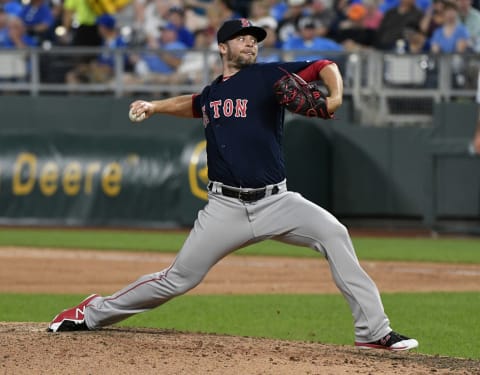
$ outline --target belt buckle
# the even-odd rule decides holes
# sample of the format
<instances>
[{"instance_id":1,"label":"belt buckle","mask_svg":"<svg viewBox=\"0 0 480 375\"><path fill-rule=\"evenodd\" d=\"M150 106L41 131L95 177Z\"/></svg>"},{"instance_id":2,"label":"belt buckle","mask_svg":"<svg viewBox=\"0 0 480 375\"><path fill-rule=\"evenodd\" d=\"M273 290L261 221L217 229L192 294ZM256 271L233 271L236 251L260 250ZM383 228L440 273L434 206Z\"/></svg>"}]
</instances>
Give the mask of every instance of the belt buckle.
<instances>
[{"instance_id":1,"label":"belt buckle","mask_svg":"<svg viewBox=\"0 0 480 375\"><path fill-rule=\"evenodd\" d=\"M238 199L245 202L250 202L254 200L253 198L252 200L252 193L254 192L243 191L239 191L238 194Z\"/></svg>"},{"instance_id":2,"label":"belt buckle","mask_svg":"<svg viewBox=\"0 0 480 375\"><path fill-rule=\"evenodd\" d=\"M238 199L245 202L254 202L259 200L265 197L266 193L266 188L262 190L244 191L240 191L238 195Z\"/></svg>"}]
</instances>

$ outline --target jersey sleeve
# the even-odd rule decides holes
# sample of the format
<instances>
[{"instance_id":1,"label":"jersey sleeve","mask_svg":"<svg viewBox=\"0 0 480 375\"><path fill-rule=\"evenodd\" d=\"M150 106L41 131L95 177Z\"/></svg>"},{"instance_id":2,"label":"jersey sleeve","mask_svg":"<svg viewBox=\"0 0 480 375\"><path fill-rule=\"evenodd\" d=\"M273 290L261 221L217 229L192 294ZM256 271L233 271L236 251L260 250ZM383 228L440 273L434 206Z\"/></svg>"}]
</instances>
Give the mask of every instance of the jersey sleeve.
<instances>
[{"instance_id":1,"label":"jersey sleeve","mask_svg":"<svg viewBox=\"0 0 480 375\"><path fill-rule=\"evenodd\" d=\"M317 60L299 72L298 71L298 75L304 79L307 82L315 81L319 79L319 74L322 69L326 66L330 64L333 64L333 62L329 60Z\"/></svg>"},{"instance_id":2,"label":"jersey sleeve","mask_svg":"<svg viewBox=\"0 0 480 375\"><path fill-rule=\"evenodd\" d=\"M315 60L311 61L288 62L280 63L272 63L262 64L262 76L272 85L281 77L286 74L286 72L299 74L306 82L314 81L319 79L319 73L324 66L334 63L329 60Z\"/></svg>"},{"instance_id":3,"label":"jersey sleeve","mask_svg":"<svg viewBox=\"0 0 480 375\"><path fill-rule=\"evenodd\" d=\"M202 117L201 102L201 95L199 94L193 94L192 97L192 110L193 116L194 118L198 118Z\"/></svg>"}]
</instances>

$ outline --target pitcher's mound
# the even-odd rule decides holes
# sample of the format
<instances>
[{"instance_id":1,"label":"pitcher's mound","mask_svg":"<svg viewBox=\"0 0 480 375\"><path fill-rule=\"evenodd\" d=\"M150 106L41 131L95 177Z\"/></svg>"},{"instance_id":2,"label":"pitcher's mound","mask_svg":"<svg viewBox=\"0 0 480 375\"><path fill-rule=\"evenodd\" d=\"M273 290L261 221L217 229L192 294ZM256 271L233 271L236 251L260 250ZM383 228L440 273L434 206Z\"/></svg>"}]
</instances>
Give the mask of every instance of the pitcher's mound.
<instances>
[{"instance_id":1,"label":"pitcher's mound","mask_svg":"<svg viewBox=\"0 0 480 375\"><path fill-rule=\"evenodd\" d=\"M97 331L64 333L46 333L47 323L0 323L0 373L7 374L184 374L192 375L215 374L221 375L234 374L242 375L265 374L285 375L318 374L480 374L480 361L421 355L411 352L392 353L385 351L365 351L352 347L256 338L194 333L184 333L170 330L119 328L109 328Z\"/></svg>"}]
</instances>

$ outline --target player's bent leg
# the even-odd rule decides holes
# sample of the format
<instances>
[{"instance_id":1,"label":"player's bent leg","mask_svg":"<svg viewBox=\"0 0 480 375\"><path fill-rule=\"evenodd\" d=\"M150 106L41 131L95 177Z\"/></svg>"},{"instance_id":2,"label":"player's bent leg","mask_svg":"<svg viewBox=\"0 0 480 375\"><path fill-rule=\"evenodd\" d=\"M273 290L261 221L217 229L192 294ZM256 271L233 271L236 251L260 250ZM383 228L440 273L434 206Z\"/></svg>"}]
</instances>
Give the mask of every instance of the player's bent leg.
<instances>
[{"instance_id":1,"label":"player's bent leg","mask_svg":"<svg viewBox=\"0 0 480 375\"><path fill-rule=\"evenodd\" d=\"M212 267L222 258L251 240L252 230L244 210L238 210L240 202L222 197L212 196L204 210L200 211L194 226L172 265L168 268L160 272L143 276L136 281L111 296L95 299L85 312L85 322L89 329L100 328L120 321L132 315L157 307L197 286Z\"/></svg>"},{"instance_id":2,"label":"player's bent leg","mask_svg":"<svg viewBox=\"0 0 480 375\"><path fill-rule=\"evenodd\" d=\"M94 329L99 328L119 322L135 314L150 310L163 304L175 297L185 293L200 283L204 276L204 274L183 268L181 265L174 263L172 266L160 272L142 276L138 280L112 295L107 297L98 298L91 303L85 313L85 323L89 329Z\"/></svg>"},{"instance_id":3,"label":"player's bent leg","mask_svg":"<svg viewBox=\"0 0 480 375\"><path fill-rule=\"evenodd\" d=\"M333 278L337 286L349 303L355 323L355 333L356 341L363 342L371 342L381 339L390 332L389 321L385 313L377 287L360 265L347 230L332 214L295 193L290 193L284 198L290 201L278 205L278 210L275 214L277 227L275 230L282 234L274 239L297 245L310 247L324 254L329 263Z\"/></svg>"},{"instance_id":4,"label":"player's bent leg","mask_svg":"<svg viewBox=\"0 0 480 375\"><path fill-rule=\"evenodd\" d=\"M103 297L96 295L91 295L75 307L67 309L56 315L49 325L48 331L54 332L96 329L121 321L135 314L147 311L160 305L179 295L183 294L200 283L204 275L184 268L178 264L173 264L172 266L160 272L142 276L136 281L111 296Z\"/></svg>"}]
</instances>

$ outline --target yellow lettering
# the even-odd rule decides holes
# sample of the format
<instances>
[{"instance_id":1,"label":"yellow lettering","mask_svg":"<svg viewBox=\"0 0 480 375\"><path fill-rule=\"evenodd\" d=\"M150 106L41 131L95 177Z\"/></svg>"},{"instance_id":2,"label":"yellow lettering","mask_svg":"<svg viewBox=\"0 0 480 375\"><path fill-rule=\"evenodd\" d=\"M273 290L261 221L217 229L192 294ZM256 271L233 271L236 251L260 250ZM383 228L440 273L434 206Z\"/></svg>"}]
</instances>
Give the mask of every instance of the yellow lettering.
<instances>
[{"instance_id":1,"label":"yellow lettering","mask_svg":"<svg viewBox=\"0 0 480 375\"><path fill-rule=\"evenodd\" d=\"M114 196L118 195L121 189L122 168L119 163L114 162L107 165L105 167L102 174L102 188L105 194L109 196Z\"/></svg>"},{"instance_id":2,"label":"yellow lettering","mask_svg":"<svg viewBox=\"0 0 480 375\"><path fill-rule=\"evenodd\" d=\"M85 194L91 195L95 189L94 182L97 175L99 176L102 191L105 195L113 197L119 195L121 188L121 183L123 172L121 164L117 162L113 162L106 165L102 169L102 163L98 161L94 161L85 165L77 161L73 161L69 163L61 170L59 164L52 160L46 161L43 167L38 165L38 159L36 155L32 153L24 152L18 155L13 167L12 186L12 193L15 195L26 195L31 194L35 187L37 176L37 169L39 169L38 180L38 188L42 195L47 196L53 196L58 192L61 185L66 196L73 196L81 193L82 185L82 180L84 177L83 189ZM2 171L0 168L0 183L2 178Z\"/></svg>"},{"instance_id":3,"label":"yellow lettering","mask_svg":"<svg viewBox=\"0 0 480 375\"><path fill-rule=\"evenodd\" d=\"M37 159L35 155L30 153L21 153L17 158L14 167L14 173L12 183L12 190L14 195L25 195L29 194L33 190L35 183L36 172L37 164ZM22 175L26 175L26 178L22 179Z\"/></svg>"},{"instance_id":4,"label":"yellow lettering","mask_svg":"<svg viewBox=\"0 0 480 375\"><path fill-rule=\"evenodd\" d=\"M59 172L59 168L57 164L49 160L44 166L41 171L39 178L39 187L41 192L46 196L50 196L56 193L58 186Z\"/></svg>"},{"instance_id":5,"label":"yellow lettering","mask_svg":"<svg viewBox=\"0 0 480 375\"><path fill-rule=\"evenodd\" d=\"M80 189L81 171L81 164L78 162L70 162L65 168L63 178L63 188L66 195L77 195Z\"/></svg>"},{"instance_id":6,"label":"yellow lettering","mask_svg":"<svg viewBox=\"0 0 480 375\"><path fill-rule=\"evenodd\" d=\"M205 162L202 162L202 156L206 154L206 141L202 141L197 144L190 158L188 170L189 181L190 189L193 195L201 199L206 200L208 199L208 194L206 190L199 185L198 179L204 184L208 181L208 170Z\"/></svg>"},{"instance_id":7,"label":"yellow lettering","mask_svg":"<svg viewBox=\"0 0 480 375\"><path fill-rule=\"evenodd\" d=\"M91 194L93 189L93 177L96 173L100 171L102 165L98 162L94 162L96 163L91 163L87 165L86 172L84 188L85 193L87 194Z\"/></svg>"}]
</instances>

